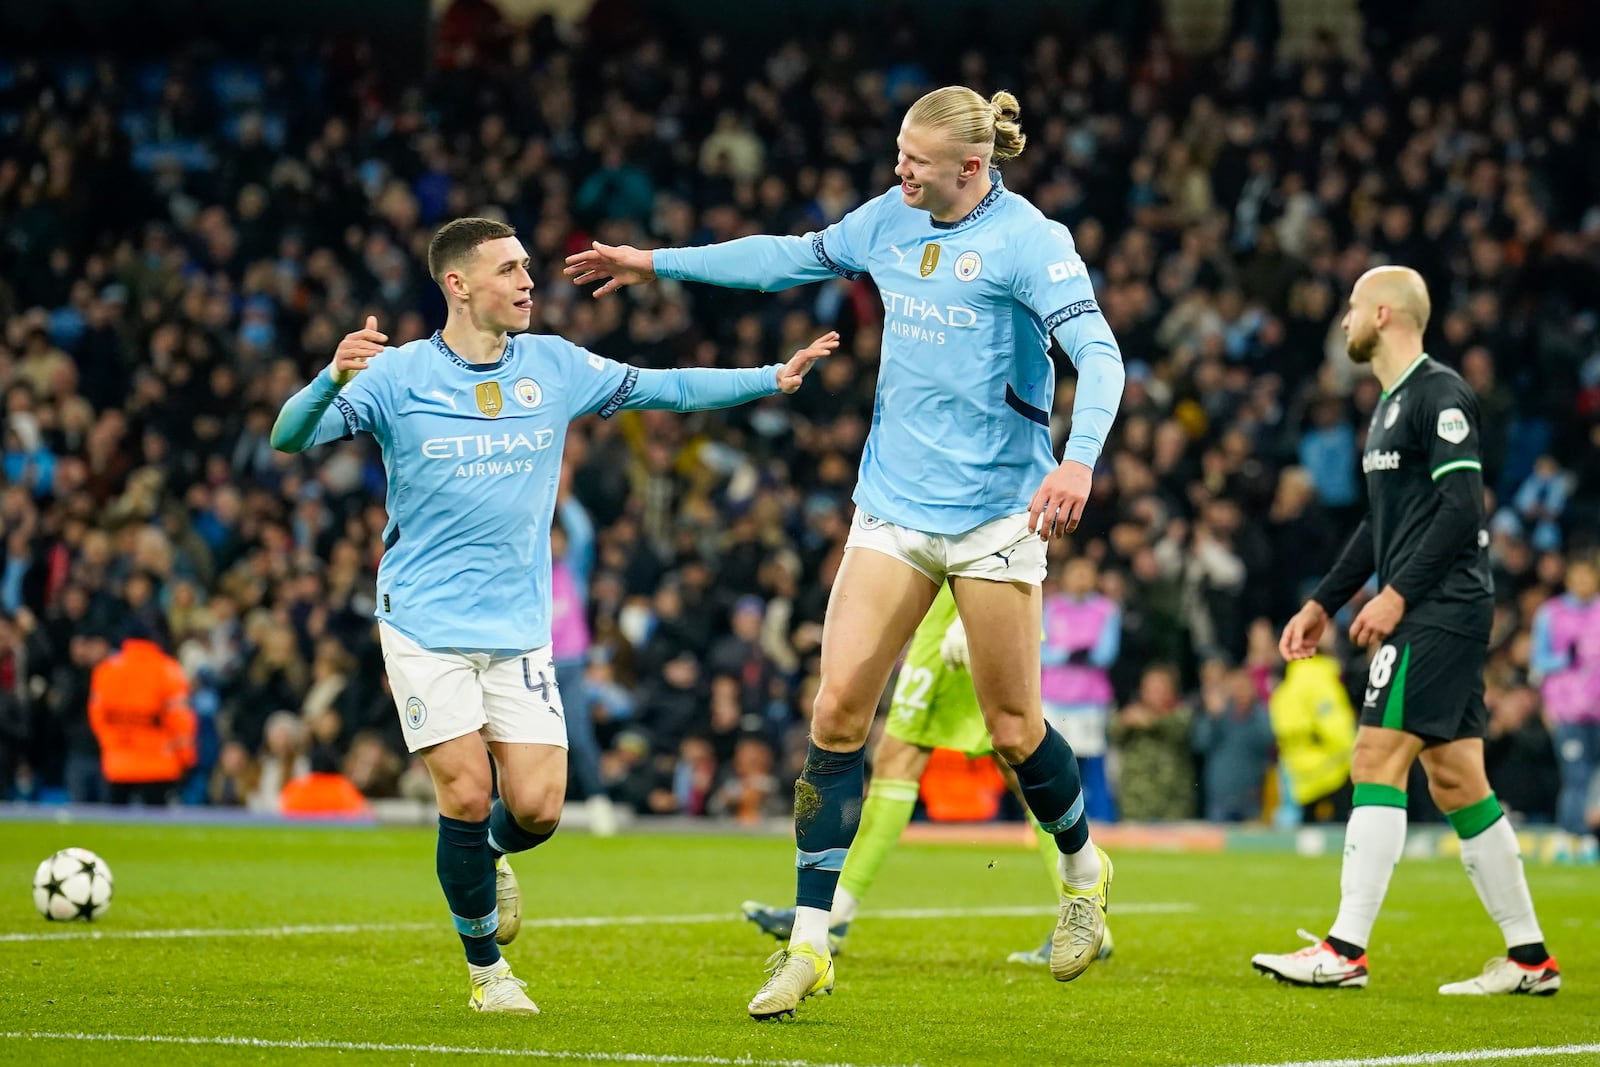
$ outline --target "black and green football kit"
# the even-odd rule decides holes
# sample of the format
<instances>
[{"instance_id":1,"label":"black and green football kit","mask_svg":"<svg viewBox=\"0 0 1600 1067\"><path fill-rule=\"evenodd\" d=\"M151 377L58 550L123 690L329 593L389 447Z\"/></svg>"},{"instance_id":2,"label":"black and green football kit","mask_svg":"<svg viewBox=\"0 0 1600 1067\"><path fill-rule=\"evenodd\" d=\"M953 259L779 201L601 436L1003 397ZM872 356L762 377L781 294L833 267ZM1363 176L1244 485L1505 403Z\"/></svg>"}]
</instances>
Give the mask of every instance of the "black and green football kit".
<instances>
[{"instance_id":1,"label":"black and green football kit","mask_svg":"<svg viewBox=\"0 0 1600 1067\"><path fill-rule=\"evenodd\" d=\"M1493 592L1484 509L1478 409L1475 395L1457 373L1423 354L1384 393L1373 414L1362 460L1371 509L1312 598L1332 615L1353 596L1376 570L1380 587L1392 586L1407 602L1402 622L1372 657L1360 718L1362 724L1403 730L1435 743L1485 735L1487 724L1483 676L1493 615Z\"/></svg>"}]
</instances>

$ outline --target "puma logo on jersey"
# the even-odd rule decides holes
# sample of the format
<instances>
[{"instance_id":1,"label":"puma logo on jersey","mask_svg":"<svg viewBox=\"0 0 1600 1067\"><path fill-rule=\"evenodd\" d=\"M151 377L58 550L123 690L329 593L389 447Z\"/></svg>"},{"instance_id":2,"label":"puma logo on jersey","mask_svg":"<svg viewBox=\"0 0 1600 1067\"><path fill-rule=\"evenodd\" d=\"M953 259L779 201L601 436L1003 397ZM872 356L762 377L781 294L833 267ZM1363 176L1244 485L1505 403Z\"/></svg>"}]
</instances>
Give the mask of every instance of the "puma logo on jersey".
<instances>
[{"instance_id":1,"label":"puma logo on jersey","mask_svg":"<svg viewBox=\"0 0 1600 1067\"><path fill-rule=\"evenodd\" d=\"M1392 471L1400 469L1400 453L1396 451L1370 451L1363 454L1362 469L1364 474L1376 471Z\"/></svg>"},{"instance_id":2,"label":"puma logo on jersey","mask_svg":"<svg viewBox=\"0 0 1600 1067\"><path fill-rule=\"evenodd\" d=\"M441 390L435 389L431 391L430 396L438 399L448 404L452 410L455 410L456 398L456 394L447 394Z\"/></svg>"},{"instance_id":3,"label":"puma logo on jersey","mask_svg":"<svg viewBox=\"0 0 1600 1067\"><path fill-rule=\"evenodd\" d=\"M891 245L890 249L897 257L897 264L903 265L904 260L909 253L908 251L902 251L896 246Z\"/></svg>"}]
</instances>

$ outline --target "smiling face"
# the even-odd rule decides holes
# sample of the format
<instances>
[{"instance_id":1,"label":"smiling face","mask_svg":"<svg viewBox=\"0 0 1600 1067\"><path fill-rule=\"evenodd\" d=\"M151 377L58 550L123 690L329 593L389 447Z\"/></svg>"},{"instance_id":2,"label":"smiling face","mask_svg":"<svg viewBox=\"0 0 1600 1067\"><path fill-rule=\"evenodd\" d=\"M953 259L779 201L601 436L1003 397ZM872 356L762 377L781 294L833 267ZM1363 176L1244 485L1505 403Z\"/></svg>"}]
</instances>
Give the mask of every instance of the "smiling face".
<instances>
[{"instance_id":1,"label":"smiling face","mask_svg":"<svg viewBox=\"0 0 1600 1067\"><path fill-rule=\"evenodd\" d=\"M450 295L465 301L467 314L478 327L497 332L512 333L526 330L531 323L533 282L528 268L531 261L517 237L501 237L482 242L445 273L442 282Z\"/></svg>"},{"instance_id":2,"label":"smiling face","mask_svg":"<svg viewBox=\"0 0 1600 1067\"><path fill-rule=\"evenodd\" d=\"M986 172L987 161L969 146L955 144L941 132L912 125L908 122L902 126L897 140L898 154L895 173L901 180L902 195L906 205L927 211L940 221L955 221L948 218L966 183Z\"/></svg>"}]
</instances>

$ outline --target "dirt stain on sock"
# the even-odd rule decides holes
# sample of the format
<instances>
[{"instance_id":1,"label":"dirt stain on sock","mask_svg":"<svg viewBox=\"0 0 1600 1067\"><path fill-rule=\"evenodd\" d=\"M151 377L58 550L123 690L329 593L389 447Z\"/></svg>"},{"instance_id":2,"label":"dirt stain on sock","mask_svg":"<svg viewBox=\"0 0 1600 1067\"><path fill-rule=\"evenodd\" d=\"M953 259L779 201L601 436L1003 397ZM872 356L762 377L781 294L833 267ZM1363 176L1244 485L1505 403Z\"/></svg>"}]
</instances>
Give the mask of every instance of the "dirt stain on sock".
<instances>
[{"instance_id":1,"label":"dirt stain on sock","mask_svg":"<svg viewBox=\"0 0 1600 1067\"><path fill-rule=\"evenodd\" d=\"M821 811L822 803L820 793L814 784L803 779L798 779L795 785L795 819L797 826L810 822Z\"/></svg>"}]
</instances>

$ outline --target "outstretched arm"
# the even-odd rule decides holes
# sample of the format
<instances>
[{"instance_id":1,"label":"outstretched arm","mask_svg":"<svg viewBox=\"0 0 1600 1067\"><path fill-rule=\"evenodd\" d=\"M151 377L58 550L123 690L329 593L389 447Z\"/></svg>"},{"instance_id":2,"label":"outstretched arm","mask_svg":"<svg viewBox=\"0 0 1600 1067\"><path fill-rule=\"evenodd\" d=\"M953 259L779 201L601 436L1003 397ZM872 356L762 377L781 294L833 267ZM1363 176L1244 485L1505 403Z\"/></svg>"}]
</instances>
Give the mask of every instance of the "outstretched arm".
<instances>
[{"instance_id":1,"label":"outstretched arm","mask_svg":"<svg viewBox=\"0 0 1600 1067\"><path fill-rule=\"evenodd\" d=\"M837 334L830 332L800 351L786 364L750 369L689 368L665 370L630 368L632 383L618 408L694 411L734 406L780 392L791 393L795 391L814 362L835 350L839 343Z\"/></svg>"},{"instance_id":2,"label":"outstretched arm","mask_svg":"<svg viewBox=\"0 0 1600 1067\"><path fill-rule=\"evenodd\" d=\"M730 287L774 291L837 276L852 280L864 273L881 205L900 198L897 189L864 204L822 230L801 236L753 236L701 247L649 250L595 243L592 248L567 257L564 274L578 284L601 283L592 295L599 297L627 285L643 283L658 276Z\"/></svg>"},{"instance_id":3,"label":"outstretched arm","mask_svg":"<svg viewBox=\"0 0 1600 1067\"><path fill-rule=\"evenodd\" d=\"M563 272L578 285L604 280L592 295L600 297L622 287L662 277L771 292L838 275L849 278L860 276L827 258L819 233L808 237L751 236L711 246L649 250L595 243L591 249L569 256Z\"/></svg>"}]
</instances>

